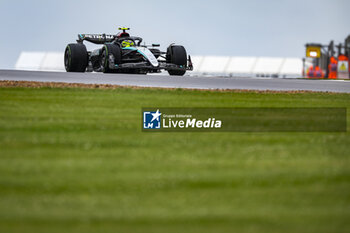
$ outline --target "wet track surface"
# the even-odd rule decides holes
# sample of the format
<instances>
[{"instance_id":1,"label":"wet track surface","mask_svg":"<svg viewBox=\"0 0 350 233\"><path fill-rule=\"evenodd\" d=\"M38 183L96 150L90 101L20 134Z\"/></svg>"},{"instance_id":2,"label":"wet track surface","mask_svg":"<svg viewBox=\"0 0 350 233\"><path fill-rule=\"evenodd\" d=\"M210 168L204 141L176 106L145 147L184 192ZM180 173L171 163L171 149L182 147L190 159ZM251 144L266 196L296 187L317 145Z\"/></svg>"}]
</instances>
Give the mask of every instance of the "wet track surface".
<instances>
[{"instance_id":1,"label":"wet track surface","mask_svg":"<svg viewBox=\"0 0 350 233\"><path fill-rule=\"evenodd\" d=\"M184 76L180 77L176 76L160 75L144 75L122 74L83 73L50 72L34 71L0 70L0 80L52 82L78 83L91 84L107 84L129 86L151 87L174 88L209 89L241 89L260 90L291 91L306 90L310 91L339 92L350 93L350 81L336 80L316 80L294 79L285 79L273 78L269 79L263 78L229 78L217 77L195 76Z\"/></svg>"}]
</instances>

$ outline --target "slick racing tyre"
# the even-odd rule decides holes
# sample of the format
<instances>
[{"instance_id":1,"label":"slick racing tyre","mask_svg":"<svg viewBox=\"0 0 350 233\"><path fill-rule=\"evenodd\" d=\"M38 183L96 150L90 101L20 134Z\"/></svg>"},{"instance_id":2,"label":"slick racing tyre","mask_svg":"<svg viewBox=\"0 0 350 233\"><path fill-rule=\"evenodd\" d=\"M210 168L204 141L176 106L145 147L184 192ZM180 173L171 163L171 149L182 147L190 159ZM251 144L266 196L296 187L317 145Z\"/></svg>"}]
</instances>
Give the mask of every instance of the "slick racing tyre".
<instances>
[{"instance_id":1,"label":"slick racing tyre","mask_svg":"<svg viewBox=\"0 0 350 233\"><path fill-rule=\"evenodd\" d=\"M183 66L183 68L186 68L187 62L187 54L185 48L182 46L173 45L168 47L166 57L167 63L170 63L175 64L181 66ZM186 72L186 70L168 70L168 73L171 75L183 76Z\"/></svg>"},{"instance_id":2,"label":"slick racing tyre","mask_svg":"<svg viewBox=\"0 0 350 233\"><path fill-rule=\"evenodd\" d=\"M65 68L67 72L85 72L86 69L88 64L88 55L87 50L84 44L76 43L74 44L68 44L65 50L64 60Z\"/></svg>"},{"instance_id":3,"label":"slick racing tyre","mask_svg":"<svg viewBox=\"0 0 350 233\"><path fill-rule=\"evenodd\" d=\"M121 56L122 58L121 52L121 48L118 46L120 45L112 44L105 44L102 50L101 59L102 71L105 73L111 73L116 71L112 69L110 69L109 64L109 55L113 55L114 59L114 64L116 65L121 64Z\"/></svg>"}]
</instances>

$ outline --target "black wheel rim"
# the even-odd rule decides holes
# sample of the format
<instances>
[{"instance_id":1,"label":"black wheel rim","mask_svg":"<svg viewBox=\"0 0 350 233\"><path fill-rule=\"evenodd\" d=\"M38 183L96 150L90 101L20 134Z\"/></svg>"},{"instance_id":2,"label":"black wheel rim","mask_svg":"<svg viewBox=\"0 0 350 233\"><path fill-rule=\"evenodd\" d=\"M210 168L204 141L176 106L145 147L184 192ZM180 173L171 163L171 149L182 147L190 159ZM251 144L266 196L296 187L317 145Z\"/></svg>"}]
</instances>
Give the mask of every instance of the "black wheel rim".
<instances>
[{"instance_id":1,"label":"black wheel rim","mask_svg":"<svg viewBox=\"0 0 350 233\"><path fill-rule=\"evenodd\" d=\"M101 65L103 69L106 67L106 63L105 65L106 61L106 52L107 51L103 50L101 60Z\"/></svg>"},{"instance_id":2,"label":"black wheel rim","mask_svg":"<svg viewBox=\"0 0 350 233\"><path fill-rule=\"evenodd\" d=\"M66 70L70 69L69 68L69 52L67 48L65 52L64 62Z\"/></svg>"}]
</instances>

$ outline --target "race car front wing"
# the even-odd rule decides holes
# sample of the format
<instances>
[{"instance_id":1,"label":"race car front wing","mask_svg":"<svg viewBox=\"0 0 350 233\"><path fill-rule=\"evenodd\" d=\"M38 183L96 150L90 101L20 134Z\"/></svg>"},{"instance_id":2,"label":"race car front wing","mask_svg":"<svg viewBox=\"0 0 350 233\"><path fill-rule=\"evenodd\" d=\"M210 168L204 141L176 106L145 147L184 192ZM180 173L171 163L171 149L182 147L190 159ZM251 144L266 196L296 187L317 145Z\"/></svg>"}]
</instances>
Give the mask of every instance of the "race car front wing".
<instances>
[{"instance_id":1,"label":"race car front wing","mask_svg":"<svg viewBox=\"0 0 350 233\"><path fill-rule=\"evenodd\" d=\"M193 66L191 58L191 56L188 56L187 62L187 66L172 64L174 63L166 63L168 62L162 60L158 60L158 66L154 66L148 61L133 63L129 63L115 64L115 60L114 56L110 53L108 60L109 58L109 69L117 70L130 69L137 69L152 70L152 71L156 70L160 71L161 70L187 70L191 71L193 70Z\"/></svg>"}]
</instances>

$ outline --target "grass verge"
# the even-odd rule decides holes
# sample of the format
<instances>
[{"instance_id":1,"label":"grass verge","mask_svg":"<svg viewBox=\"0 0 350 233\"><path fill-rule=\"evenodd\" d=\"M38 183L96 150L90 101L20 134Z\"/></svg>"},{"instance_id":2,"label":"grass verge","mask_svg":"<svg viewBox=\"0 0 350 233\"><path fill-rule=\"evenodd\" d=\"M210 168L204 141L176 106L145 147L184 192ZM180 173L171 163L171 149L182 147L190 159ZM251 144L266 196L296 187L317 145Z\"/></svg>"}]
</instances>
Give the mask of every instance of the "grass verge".
<instances>
[{"instance_id":1,"label":"grass verge","mask_svg":"<svg viewBox=\"0 0 350 233\"><path fill-rule=\"evenodd\" d=\"M142 89L126 88L97 89L44 87L35 88L13 87L0 87L0 232L105 232L270 232L350 232L350 158L349 154L350 137L348 133L142 133L140 122L142 107L350 107L350 94L250 92Z\"/></svg>"}]
</instances>

